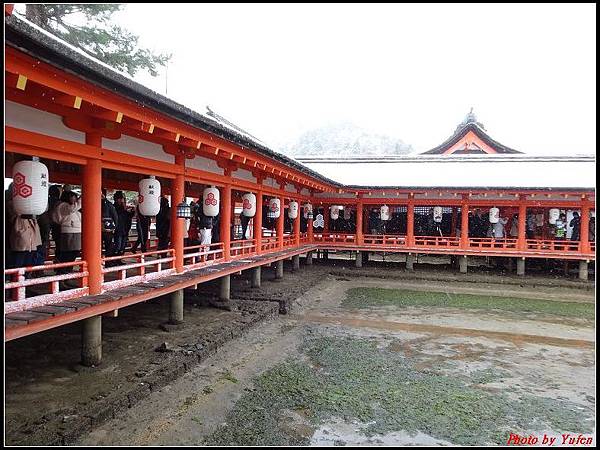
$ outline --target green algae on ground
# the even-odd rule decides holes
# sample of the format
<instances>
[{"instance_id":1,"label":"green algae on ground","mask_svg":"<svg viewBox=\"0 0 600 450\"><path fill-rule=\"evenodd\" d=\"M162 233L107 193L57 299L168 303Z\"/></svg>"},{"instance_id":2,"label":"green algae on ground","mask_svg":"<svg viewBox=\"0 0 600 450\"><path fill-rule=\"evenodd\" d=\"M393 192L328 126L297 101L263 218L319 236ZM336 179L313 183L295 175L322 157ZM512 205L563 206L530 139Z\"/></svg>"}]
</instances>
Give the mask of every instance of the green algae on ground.
<instances>
[{"instance_id":1,"label":"green algae on ground","mask_svg":"<svg viewBox=\"0 0 600 450\"><path fill-rule=\"evenodd\" d=\"M467 294L460 294L441 292L411 291L413 290L359 287L349 289L341 306L348 309L356 309L385 306L406 307L414 306L419 307L444 307L466 309L496 310L520 313L538 313L569 317L593 319L595 308L593 303L581 303L519 298L515 297L502 297Z\"/></svg>"},{"instance_id":2,"label":"green algae on ground","mask_svg":"<svg viewBox=\"0 0 600 450\"><path fill-rule=\"evenodd\" d=\"M308 361L296 358L277 365L255 379L254 390L243 395L228 414L225 424L208 437L205 443L213 445L302 445L310 443L305 433L296 433L282 420L287 411L301 412L307 424L315 429L335 418L367 424L363 431L368 436L383 435L394 431L419 432L460 445L505 444L509 433L542 431L544 426L559 431L582 433L591 432L592 424L584 419L594 413L571 402L527 396L512 401L506 394L490 393L478 388L478 384L490 379L496 379L503 374L484 374L472 380L416 370L411 359L385 348L378 348L375 340L318 336L305 339L301 349Z\"/></svg>"}]
</instances>

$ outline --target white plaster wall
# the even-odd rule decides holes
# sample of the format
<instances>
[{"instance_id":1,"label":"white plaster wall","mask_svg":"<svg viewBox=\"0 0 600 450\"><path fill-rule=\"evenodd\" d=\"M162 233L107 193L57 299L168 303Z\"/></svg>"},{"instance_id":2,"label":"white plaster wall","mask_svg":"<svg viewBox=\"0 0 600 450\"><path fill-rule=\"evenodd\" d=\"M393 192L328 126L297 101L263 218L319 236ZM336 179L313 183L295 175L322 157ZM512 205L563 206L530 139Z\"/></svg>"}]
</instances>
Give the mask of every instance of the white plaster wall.
<instances>
[{"instance_id":1,"label":"white plaster wall","mask_svg":"<svg viewBox=\"0 0 600 450\"><path fill-rule=\"evenodd\" d=\"M264 181L263 179L263 184L261 185L277 189L279 187L276 181L272 178L267 177Z\"/></svg>"},{"instance_id":2,"label":"white plaster wall","mask_svg":"<svg viewBox=\"0 0 600 450\"><path fill-rule=\"evenodd\" d=\"M197 156L191 160L186 160L186 166L199 170L201 170L221 175L225 174L222 168L218 167L217 162L211 159L203 157Z\"/></svg>"},{"instance_id":3,"label":"white plaster wall","mask_svg":"<svg viewBox=\"0 0 600 450\"><path fill-rule=\"evenodd\" d=\"M132 137L123 135L120 139L116 140L105 138L102 140L103 148L118 151L137 156L170 163L174 163L174 156L166 153L160 145Z\"/></svg>"},{"instance_id":4,"label":"white plaster wall","mask_svg":"<svg viewBox=\"0 0 600 450\"><path fill-rule=\"evenodd\" d=\"M250 171L243 169L239 169L232 173L234 178L253 182L256 182L256 178L254 177Z\"/></svg>"},{"instance_id":5,"label":"white plaster wall","mask_svg":"<svg viewBox=\"0 0 600 450\"><path fill-rule=\"evenodd\" d=\"M323 193L317 193L316 192L315 197L320 198L330 198L349 199L355 199L356 195L352 193L337 193L325 192Z\"/></svg>"},{"instance_id":6,"label":"white plaster wall","mask_svg":"<svg viewBox=\"0 0 600 450\"><path fill-rule=\"evenodd\" d=\"M56 115L14 102L10 101L5 101L5 125L51 136L79 143L85 143L85 134L67 127L63 124L61 116Z\"/></svg>"}]
</instances>

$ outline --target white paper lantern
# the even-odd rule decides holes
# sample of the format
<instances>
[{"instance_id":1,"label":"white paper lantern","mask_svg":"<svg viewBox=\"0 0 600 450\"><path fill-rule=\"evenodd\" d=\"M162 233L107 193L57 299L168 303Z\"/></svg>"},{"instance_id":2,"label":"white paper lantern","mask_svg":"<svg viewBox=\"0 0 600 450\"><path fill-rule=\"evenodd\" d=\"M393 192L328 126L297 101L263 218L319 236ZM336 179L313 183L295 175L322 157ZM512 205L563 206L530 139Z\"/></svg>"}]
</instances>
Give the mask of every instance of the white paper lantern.
<instances>
[{"instance_id":1,"label":"white paper lantern","mask_svg":"<svg viewBox=\"0 0 600 450\"><path fill-rule=\"evenodd\" d=\"M140 213L145 216L155 216L159 213L160 207L161 185L160 183L153 175L148 178L140 180L138 190L139 194L138 197L138 205Z\"/></svg>"},{"instance_id":2,"label":"white paper lantern","mask_svg":"<svg viewBox=\"0 0 600 450\"><path fill-rule=\"evenodd\" d=\"M297 218L298 216L299 205L298 202L294 201L290 201L289 205L288 214L289 218L293 220Z\"/></svg>"},{"instance_id":3,"label":"white paper lantern","mask_svg":"<svg viewBox=\"0 0 600 450\"><path fill-rule=\"evenodd\" d=\"M351 211L350 207L345 207L344 210L344 219L346 220L350 220L351 218Z\"/></svg>"},{"instance_id":4,"label":"white paper lantern","mask_svg":"<svg viewBox=\"0 0 600 450\"><path fill-rule=\"evenodd\" d=\"M438 223L442 222L443 216L443 211L442 207L438 206L437 206L433 208L433 220Z\"/></svg>"},{"instance_id":5,"label":"white paper lantern","mask_svg":"<svg viewBox=\"0 0 600 450\"><path fill-rule=\"evenodd\" d=\"M549 223L553 225L554 225L560 216L560 210L556 208L554 208L549 210Z\"/></svg>"},{"instance_id":6,"label":"white paper lantern","mask_svg":"<svg viewBox=\"0 0 600 450\"><path fill-rule=\"evenodd\" d=\"M205 188L203 192L203 215L210 217L214 217L219 214L220 192L216 187L212 186L211 187Z\"/></svg>"},{"instance_id":7,"label":"white paper lantern","mask_svg":"<svg viewBox=\"0 0 600 450\"><path fill-rule=\"evenodd\" d=\"M333 205L335 206L331 206L331 210L330 215L331 219L336 220L339 218L339 212L340 208L341 207Z\"/></svg>"},{"instance_id":8,"label":"white paper lantern","mask_svg":"<svg viewBox=\"0 0 600 450\"><path fill-rule=\"evenodd\" d=\"M311 203L305 203L303 207L303 214L304 218L308 220L310 218L312 218L313 214L313 207Z\"/></svg>"},{"instance_id":9,"label":"white paper lantern","mask_svg":"<svg viewBox=\"0 0 600 450\"><path fill-rule=\"evenodd\" d=\"M242 206L242 212L245 217L254 217L256 210L256 198L255 194L251 193L247 193L242 196L243 205Z\"/></svg>"},{"instance_id":10,"label":"white paper lantern","mask_svg":"<svg viewBox=\"0 0 600 450\"><path fill-rule=\"evenodd\" d=\"M13 166L12 175L13 180L12 199L15 212L20 215L41 215L47 210L48 204L48 196L49 184L48 171L47 167L36 159L32 161L22 161L18 162Z\"/></svg>"},{"instance_id":11,"label":"white paper lantern","mask_svg":"<svg viewBox=\"0 0 600 450\"><path fill-rule=\"evenodd\" d=\"M281 209L280 199L278 198L272 198L269 203L269 211L268 216L275 219L280 217Z\"/></svg>"},{"instance_id":12,"label":"white paper lantern","mask_svg":"<svg viewBox=\"0 0 600 450\"><path fill-rule=\"evenodd\" d=\"M389 220L389 208L387 205L383 205L380 209L380 218L385 221Z\"/></svg>"},{"instance_id":13,"label":"white paper lantern","mask_svg":"<svg viewBox=\"0 0 600 450\"><path fill-rule=\"evenodd\" d=\"M492 224L498 223L499 219L499 209L495 207L491 207L489 211L489 222Z\"/></svg>"}]
</instances>

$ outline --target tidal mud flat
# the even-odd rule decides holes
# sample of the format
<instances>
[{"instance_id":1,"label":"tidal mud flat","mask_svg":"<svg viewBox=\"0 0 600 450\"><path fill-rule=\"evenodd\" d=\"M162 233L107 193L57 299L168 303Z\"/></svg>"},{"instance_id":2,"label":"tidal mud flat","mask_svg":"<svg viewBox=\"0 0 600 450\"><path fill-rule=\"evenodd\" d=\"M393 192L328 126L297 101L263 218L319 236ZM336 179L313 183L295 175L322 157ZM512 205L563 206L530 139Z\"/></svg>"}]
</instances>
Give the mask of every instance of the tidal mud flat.
<instances>
[{"instance_id":1,"label":"tidal mud flat","mask_svg":"<svg viewBox=\"0 0 600 450\"><path fill-rule=\"evenodd\" d=\"M139 402L119 419L105 423L80 440L78 444L163 444L280 445L505 444L511 433L558 436L562 433L591 435L595 429L594 413L595 399L594 319L580 291L573 293L577 300L523 310L519 301L512 310L506 304L501 308L480 307L481 299L464 307L455 304L381 303L381 296L367 279L346 280L331 275L299 296L289 314L254 328L169 385ZM429 291L459 296L463 287L458 283L427 283ZM410 291L402 280L387 280L383 287L404 294ZM370 300L356 306L352 289L357 289ZM519 298L520 287L514 286L510 298ZM478 295L471 282L468 294ZM487 297L485 289L481 289L481 297ZM544 301L543 291L537 300Z\"/></svg>"}]
</instances>

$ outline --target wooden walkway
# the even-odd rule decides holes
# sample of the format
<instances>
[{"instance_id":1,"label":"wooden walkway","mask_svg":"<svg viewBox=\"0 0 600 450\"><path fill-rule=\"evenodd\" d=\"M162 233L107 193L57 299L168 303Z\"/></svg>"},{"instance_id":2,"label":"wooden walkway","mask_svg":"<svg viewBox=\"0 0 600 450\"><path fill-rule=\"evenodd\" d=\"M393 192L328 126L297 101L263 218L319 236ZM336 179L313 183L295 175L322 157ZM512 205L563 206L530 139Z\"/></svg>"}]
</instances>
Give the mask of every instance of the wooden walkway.
<instances>
[{"instance_id":1,"label":"wooden walkway","mask_svg":"<svg viewBox=\"0 0 600 450\"><path fill-rule=\"evenodd\" d=\"M169 275L162 278L108 291L98 295L90 295L49 305L36 307L23 311L10 313L5 315L5 342L14 339L122 308L136 303L168 294L175 291L218 278L252 268L268 264L317 249L317 245L303 245L296 248L225 262L221 262L173 275Z\"/></svg>"}]
</instances>

